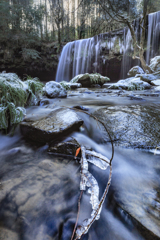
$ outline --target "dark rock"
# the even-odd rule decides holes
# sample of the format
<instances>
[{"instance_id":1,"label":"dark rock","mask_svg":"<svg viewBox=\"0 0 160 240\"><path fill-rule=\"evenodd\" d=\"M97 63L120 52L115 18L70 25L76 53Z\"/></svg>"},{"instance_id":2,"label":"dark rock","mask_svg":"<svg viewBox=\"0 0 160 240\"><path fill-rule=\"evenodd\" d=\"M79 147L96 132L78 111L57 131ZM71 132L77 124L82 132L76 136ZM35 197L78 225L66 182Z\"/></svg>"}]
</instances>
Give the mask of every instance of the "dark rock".
<instances>
[{"instance_id":1,"label":"dark rock","mask_svg":"<svg viewBox=\"0 0 160 240\"><path fill-rule=\"evenodd\" d=\"M79 128L83 123L83 122L74 111L68 109L60 108L55 110L51 112L46 116L41 118L34 121L34 119L27 119L26 117L25 121L21 122L20 126L22 134L27 138L31 139L37 142L44 142L44 143L56 140L58 138L63 137L68 134L69 134L74 131L79 129Z\"/></svg>"},{"instance_id":2,"label":"dark rock","mask_svg":"<svg viewBox=\"0 0 160 240\"><path fill-rule=\"evenodd\" d=\"M56 145L53 144L49 146L48 152L52 153L61 154L72 156L75 156L76 151L79 147L79 146L75 140L71 139L70 141L63 142Z\"/></svg>"}]
</instances>

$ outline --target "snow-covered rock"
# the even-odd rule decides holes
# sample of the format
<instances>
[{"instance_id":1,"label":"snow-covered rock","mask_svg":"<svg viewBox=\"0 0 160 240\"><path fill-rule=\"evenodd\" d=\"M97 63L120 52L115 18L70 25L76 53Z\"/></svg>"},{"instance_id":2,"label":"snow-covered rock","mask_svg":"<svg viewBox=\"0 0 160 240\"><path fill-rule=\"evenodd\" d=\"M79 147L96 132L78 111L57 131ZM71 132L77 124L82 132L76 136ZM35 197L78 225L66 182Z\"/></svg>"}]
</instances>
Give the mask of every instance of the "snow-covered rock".
<instances>
[{"instance_id":1,"label":"snow-covered rock","mask_svg":"<svg viewBox=\"0 0 160 240\"><path fill-rule=\"evenodd\" d=\"M140 79L146 82L150 83L154 80L160 79L160 71L158 72L157 72L150 74L142 74L140 77Z\"/></svg>"},{"instance_id":2,"label":"snow-covered rock","mask_svg":"<svg viewBox=\"0 0 160 240\"><path fill-rule=\"evenodd\" d=\"M159 71L160 71L160 56L157 56L153 58L150 60L150 65L149 65L152 70L156 72Z\"/></svg>"},{"instance_id":3,"label":"snow-covered rock","mask_svg":"<svg viewBox=\"0 0 160 240\"><path fill-rule=\"evenodd\" d=\"M158 80L154 80L150 83L155 86L160 86L160 79L156 79Z\"/></svg>"},{"instance_id":4,"label":"snow-covered rock","mask_svg":"<svg viewBox=\"0 0 160 240\"><path fill-rule=\"evenodd\" d=\"M144 74L144 72L142 68L138 66L134 66L134 67L130 69L127 75L130 77L135 77L137 73L138 74Z\"/></svg>"},{"instance_id":5,"label":"snow-covered rock","mask_svg":"<svg viewBox=\"0 0 160 240\"><path fill-rule=\"evenodd\" d=\"M62 98L67 97L67 93L65 89L62 87L60 83L53 81L49 81L49 83L48 81L43 89L45 94L50 98Z\"/></svg>"},{"instance_id":6,"label":"snow-covered rock","mask_svg":"<svg viewBox=\"0 0 160 240\"><path fill-rule=\"evenodd\" d=\"M151 85L149 83L142 81L139 77L137 78L131 77L133 78L124 79L126 80L121 80L114 84L113 84L107 88L114 89L118 89L133 90L142 90L151 88Z\"/></svg>"}]
</instances>

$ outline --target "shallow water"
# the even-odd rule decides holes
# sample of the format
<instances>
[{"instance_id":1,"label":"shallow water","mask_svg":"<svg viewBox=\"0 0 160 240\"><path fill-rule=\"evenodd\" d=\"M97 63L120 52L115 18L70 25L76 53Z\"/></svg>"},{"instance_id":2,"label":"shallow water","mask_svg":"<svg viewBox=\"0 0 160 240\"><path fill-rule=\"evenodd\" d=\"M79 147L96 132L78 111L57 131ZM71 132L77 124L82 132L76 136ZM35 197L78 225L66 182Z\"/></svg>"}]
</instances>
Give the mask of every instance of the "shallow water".
<instances>
[{"instance_id":1,"label":"shallow water","mask_svg":"<svg viewBox=\"0 0 160 240\"><path fill-rule=\"evenodd\" d=\"M18 130L13 137L4 136L0 135L0 149L1 153L0 166L0 239L7 240L11 239L14 240L49 240L53 239L58 240L70 240L77 215L77 205L80 192L79 188L80 178L80 168L79 163L71 158L58 157L47 153L47 145L43 146L37 146L25 141ZM160 184L159 179L160 168L159 155L146 151L116 147L113 162L113 172L111 185L99 220L95 221L88 233L81 239L104 240L127 240L158 239L142 228L141 223L160 236L159 229L160 206L159 205L160 196L159 189ZM70 106L83 105L91 112L108 105L123 104L129 104L132 102L126 98L119 98L116 94L113 96L97 97L97 93L89 94L80 94L75 93L75 96L71 96L66 99L60 99L50 100L49 106L27 108L27 114L34 118L49 111L53 108L65 105ZM83 113L79 113L85 122L85 127L81 133L74 133L73 136L82 144L91 148L109 158L111 157L111 148L110 143L100 144L98 140L102 134L98 128L95 121L91 121L90 118ZM89 163L89 170L97 180L100 188L100 194L102 194L108 179L108 170L104 171ZM84 219L90 217L91 206L89 202L89 195L85 192L82 198L80 215L78 224L81 224ZM154 98L148 100L147 104L160 104Z\"/></svg>"}]
</instances>

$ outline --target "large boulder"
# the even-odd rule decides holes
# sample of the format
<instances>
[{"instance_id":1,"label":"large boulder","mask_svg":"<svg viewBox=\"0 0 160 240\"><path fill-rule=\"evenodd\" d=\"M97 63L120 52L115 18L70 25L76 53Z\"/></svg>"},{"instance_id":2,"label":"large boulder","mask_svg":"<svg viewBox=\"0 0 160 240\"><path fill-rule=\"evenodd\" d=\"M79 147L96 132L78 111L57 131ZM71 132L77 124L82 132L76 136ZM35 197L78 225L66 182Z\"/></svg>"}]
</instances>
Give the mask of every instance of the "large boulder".
<instances>
[{"instance_id":1,"label":"large boulder","mask_svg":"<svg viewBox=\"0 0 160 240\"><path fill-rule=\"evenodd\" d=\"M68 134L69 134L74 131L79 129L79 128L83 123L83 122L78 116L75 112L69 109L61 108L57 109L55 109L52 111L46 113L46 117L45 115L41 116L38 117L34 116L35 118L29 117L25 117L25 121L21 122L20 126L22 134L27 138L31 139L38 142L42 142L44 143L53 141Z\"/></svg>"},{"instance_id":2,"label":"large boulder","mask_svg":"<svg viewBox=\"0 0 160 240\"><path fill-rule=\"evenodd\" d=\"M158 72L157 72L150 74L144 74L140 75L140 79L146 82L150 83L154 80L160 79L160 71Z\"/></svg>"},{"instance_id":3,"label":"large boulder","mask_svg":"<svg viewBox=\"0 0 160 240\"><path fill-rule=\"evenodd\" d=\"M130 69L127 75L130 77L135 77L137 73L138 74L144 74L144 72L142 68L138 66L134 66L134 67Z\"/></svg>"},{"instance_id":4,"label":"large boulder","mask_svg":"<svg viewBox=\"0 0 160 240\"><path fill-rule=\"evenodd\" d=\"M52 98L62 98L67 97L67 93L65 89L64 89L60 83L54 81L51 81L47 82L43 90L47 97Z\"/></svg>"},{"instance_id":5,"label":"large boulder","mask_svg":"<svg viewBox=\"0 0 160 240\"><path fill-rule=\"evenodd\" d=\"M74 77L70 82L71 83L81 83L82 87L91 87L97 84L99 84L101 86L105 83L111 80L107 77L105 77L97 73L96 74L92 74L84 73L86 74L81 74Z\"/></svg>"},{"instance_id":6,"label":"large boulder","mask_svg":"<svg viewBox=\"0 0 160 240\"><path fill-rule=\"evenodd\" d=\"M155 56L157 57L152 58L150 62L150 65L149 65L151 69L155 72L160 71L160 56Z\"/></svg>"},{"instance_id":7,"label":"large boulder","mask_svg":"<svg viewBox=\"0 0 160 240\"><path fill-rule=\"evenodd\" d=\"M151 87L152 86L148 83L143 81L138 77L138 78L131 77L133 78L124 79L126 80L121 80L114 84L113 84L107 88L112 89L118 89L133 90L139 90L150 89Z\"/></svg>"}]
</instances>

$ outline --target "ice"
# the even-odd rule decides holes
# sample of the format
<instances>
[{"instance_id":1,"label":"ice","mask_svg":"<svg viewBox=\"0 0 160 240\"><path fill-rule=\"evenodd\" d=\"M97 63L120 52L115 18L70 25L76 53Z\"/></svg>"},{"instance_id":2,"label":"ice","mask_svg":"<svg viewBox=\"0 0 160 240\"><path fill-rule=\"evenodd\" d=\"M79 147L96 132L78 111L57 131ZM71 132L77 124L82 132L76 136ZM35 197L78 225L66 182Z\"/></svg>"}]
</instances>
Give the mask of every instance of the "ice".
<instances>
[{"instance_id":1,"label":"ice","mask_svg":"<svg viewBox=\"0 0 160 240\"><path fill-rule=\"evenodd\" d=\"M86 150L86 155L88 156L87 161L90 162L98 167L103 170L107 169L108 165L109 167L109 162L110 162L108 158L103 156L103 155L94 151L92 151Z\"/></svg>"},{"instance_id":2,"label":"ice","mask_svg":"<svg viewBox=\"0 0 160 240\"><path fill-rule=\"evenodd\" d=\"M98 167L103 170L107 169L107 167L111 165L109 159L101 154L94 151L86 150L84 146L81 146L81 154L82 152L81 161L81 173L80 190L86 190L86 186L88 188L88 192L90 195L90 202L92 206L92 210L90 218L84 220L81 226L77 228L76 233L76 239L80 239L83 234L86 234L94 221L99 219L102 208L103 203L105 199L108 189L108 184L102 196L101 200L99 200L99 189L98 182L88 170L88 162L90 162ZM112 179L109 179L109 186L110 184L110 180Z\"/></svg>"}]
</instances>

